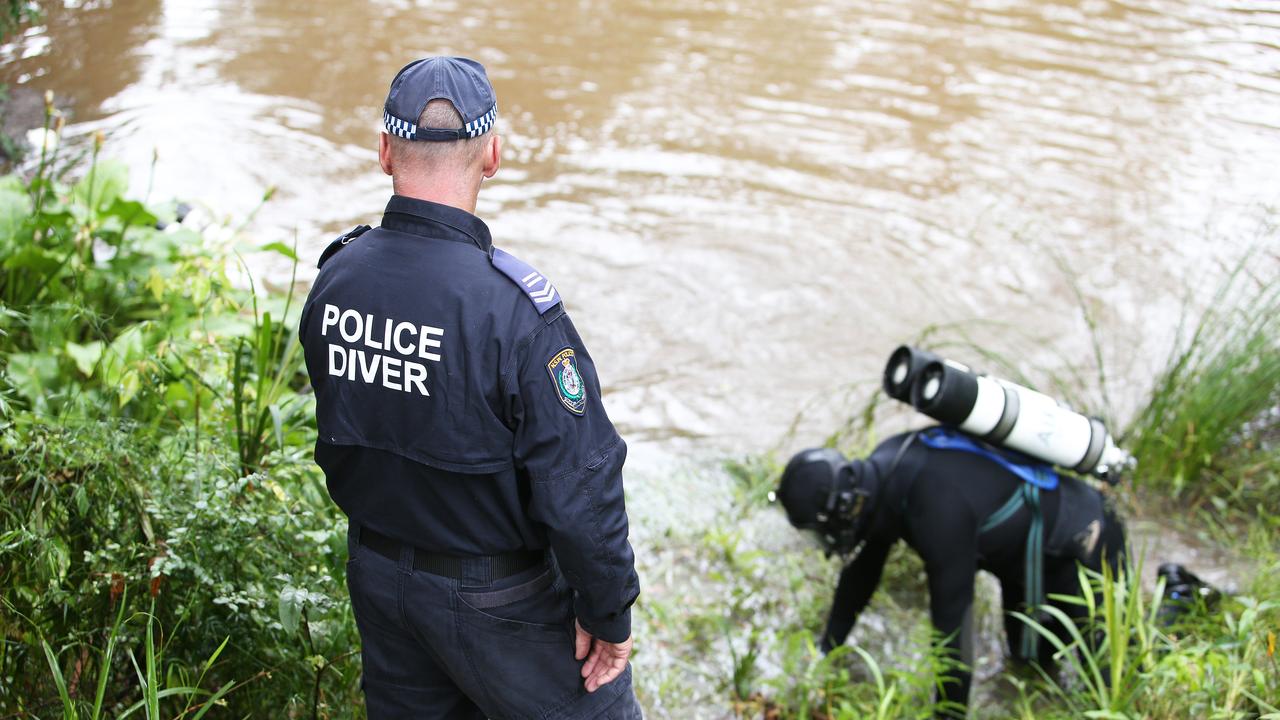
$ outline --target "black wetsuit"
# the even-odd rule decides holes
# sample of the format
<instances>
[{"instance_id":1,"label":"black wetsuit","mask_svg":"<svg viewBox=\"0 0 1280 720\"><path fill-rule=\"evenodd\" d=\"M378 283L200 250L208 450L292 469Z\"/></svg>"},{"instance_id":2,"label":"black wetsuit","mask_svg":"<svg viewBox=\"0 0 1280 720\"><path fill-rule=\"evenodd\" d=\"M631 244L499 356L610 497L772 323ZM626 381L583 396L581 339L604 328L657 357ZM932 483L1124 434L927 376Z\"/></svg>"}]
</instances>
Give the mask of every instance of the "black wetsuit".
<instances>
[{"instance_id":1,"label":"black wetsuit","mask_svg":"<svg viewBox=\"0 0 1280 720\"><path fill-rule=\"evenodd\" d=\"M923 558L928 580L931 620L941 635L949 637L948 648L955 656L972 665L971 638L966 637L966 619L972 607L976 570L988 570L1000 580L1005 611L1022 608L1024 596L1025 552L1032 513L1025 506L1003 523L980 534L981 524L1019 490L1024 481L994 460L966 452L936 449L914 440L899 457L899 452L909 433L884 440L865 461L853 461L865 482L879 483L879 491L862 537L866 540L858 556L842 570L823 642L824 650L843 643L877 586L890 549L901 538ZM1075 478L1063 475L1058 489L1040 493L1046 538L1066 538L1066 542L1046 542L1043 577L1045 594L1080 594L1076 560L1098 570L1104 558L1115 568L1124 553L1124 528L1092 487ZM967 704L972 674L961 668L944 679L943 699L959 705ZM1016 655L1024 624L1007 614L1005 624L1010 650ZM1039 643L1040 661L1047 666L1052 648L1045 642ZM1079 607L1057 603L1068 615L1079 615ZM1071 501L1071 509L1063 511L1063 497Z\"/></svg>"}]
</instances>

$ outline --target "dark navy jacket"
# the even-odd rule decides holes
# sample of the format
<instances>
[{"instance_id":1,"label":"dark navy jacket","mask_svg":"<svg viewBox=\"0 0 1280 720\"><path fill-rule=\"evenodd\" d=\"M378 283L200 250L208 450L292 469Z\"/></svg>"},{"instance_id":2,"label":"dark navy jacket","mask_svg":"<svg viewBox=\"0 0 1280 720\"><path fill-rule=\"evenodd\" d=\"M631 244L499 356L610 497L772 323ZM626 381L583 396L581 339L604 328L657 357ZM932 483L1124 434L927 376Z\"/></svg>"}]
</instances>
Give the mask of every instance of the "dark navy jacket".
<instances>
[{"instance_id":1,"label":"dark navy jacket","mask_svg":"<svg viewBox=\"0 0 1280 720\"><path fill-rule=\"evenodd\" d=\"M493 246L488 228L479 218L460 209L396 195L389 202L380 227L330 246L302 312L300 337L317 404L318 439L315 454L334 500L358 524L428 551L467 556L550 547L576 596L575 611L584 629L605 640L618 643L630 636L630 607L639 591L628 534L621 472L627 449L604 411L596 370L552 283L540 273Z\"/></svg>"}]
</instances>

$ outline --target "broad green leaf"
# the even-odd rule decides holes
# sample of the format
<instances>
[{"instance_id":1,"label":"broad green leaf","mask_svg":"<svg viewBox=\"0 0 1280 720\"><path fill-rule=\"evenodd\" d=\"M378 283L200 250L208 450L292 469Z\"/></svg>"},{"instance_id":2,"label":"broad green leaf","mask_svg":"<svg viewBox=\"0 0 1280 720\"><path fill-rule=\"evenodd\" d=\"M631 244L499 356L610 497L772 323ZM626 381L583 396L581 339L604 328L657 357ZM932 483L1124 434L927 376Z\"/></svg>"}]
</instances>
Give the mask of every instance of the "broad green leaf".
<instances>
[{"instance_id":1,"label":"broad green leaf","mask_svg":"<svg viewBox=\"0 0 1280 720\"><path fill-rule=\"evenodd\" d=\"M280 241L264 244L258 248L260 251L277 253L293 261L298 261L298 257L294 250Z\"/></svg>"},{"instance_id":2,"label":"broad green leaf","mask_svg":"<svg viewBox=\"0 0 1280 720\"><path fill-rule=\"evenodd\" d=\"M297 588L286 586L280 592L278 604L279 619L286 632L292 634L297 630L301 619L302 606L305 594Z\"/></svg>"},{"instance_id":3,"label":"broad green leaf","mask_svg":"<svg viewBox=\"0 0 1280 720\"><path fill-rule=\"evenodd\" d=\"M163 275L155 268L151 268L145 287L150 290L155 300L162 300L166 288L166 281Z\"/></svg>"},{"instance_id":4,"label":"broad green leaf","mask_svg":"<svg viewBox=\"0 0 1280 720\"><path fill-rule=\"evenodd\" d=\"M58 377L58 361L53 355L42 353L23 353L9 355L7 371L11 385L21 394L31 402L34 408L44 410L47 406L47 394L56 384Z\"/></svg>"},{"instance_id":5,"label":"broad green leaf","mask_svg":"<svg viewBox=\"0 0 1280 720\"><path fill-rule=\"evenodd\" d=\"M107 214L120 220L120 222L135 227L154 227L158 220L155 214L149 211L143 204L139 202L116 197L107 210Z\"/></svg>"},{"instance_id":6,"label":"broad green leaf","mask_svg":"<svg viewBox=\"0 0 1280 720\"><path fill-rule=\"evenodd\" d=\"M66 351L73 361L80 372L87 377L92 377L94 370L102 356L105 345L100 341L94 341L82 345L74 342L68 341L66 345Z\"/></svg>"},{"instance_id":7,"label":"broad green leaf","mask_svg":"<svg viewBox=\"0 0 1280 720\"><path fill-rule=\"evenodd\" d=\"M8 176L0 181L0 248L13 241L24 220L32 213L31 201L28 195L13 176Z\"/></svg>"},{"instance_id":8,"label":"broad green leaf","mask_svg":"<svg viewBox=\"0 0 1280 720\"><path fill-rule=\"evenodd\" d=\"M135 370L131 370L123 376L119 385L119 391L118 402L120 407L126 405L137 393L140 390L141 384L138 372Z\"/></svg>"},{"instance_id":9,"label":"broad green leaf","mask_svg":"<svg viewBox=\"0 0 1280 720\"><path fill-rule=\"evenodd\" d=\"M27 245L5 258L3 265L6 270L29 270L43 276L53 273L61 266L63 257L47 249L31 245Z\"/></svg>"},{"instance_id":10,"label":"broad green leaf","mask_svg":"<svg viewBox=\"0 0 1280 720\"><path fill-rule=\"evenodd\" d=\"M82 179L73 187L71 195L73 204L96 213L111 207L126 191L128 186L128 168L122 161L112 159L100 160L86 172Z\"/></svg>"}]
</instances>

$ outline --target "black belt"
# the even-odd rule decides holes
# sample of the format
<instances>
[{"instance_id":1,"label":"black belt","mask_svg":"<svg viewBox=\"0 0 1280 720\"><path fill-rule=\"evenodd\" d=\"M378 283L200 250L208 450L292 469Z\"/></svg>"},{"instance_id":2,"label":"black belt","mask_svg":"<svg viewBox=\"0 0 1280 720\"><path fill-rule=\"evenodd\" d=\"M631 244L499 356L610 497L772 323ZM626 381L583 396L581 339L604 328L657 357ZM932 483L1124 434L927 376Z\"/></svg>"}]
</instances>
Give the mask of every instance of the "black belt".
<instances>
[{"instance_id":1,"label":"black belt","mask_svg":"<svg viewBox=\"0 0 1280 720\"><path fill-rule=\"evenodd\" d=\"M495 555L462 557L434 553L414 547L413 569L453 579L464 578L464 571L469 568L474 572L478 570L482 575L487 571L490 580L501 579L538 566L545 561L545 552L541 550L523 550ZM358 543L389 559L397 562L405 544L362 526L358 536Z\"/></svg>"}]
</instances>

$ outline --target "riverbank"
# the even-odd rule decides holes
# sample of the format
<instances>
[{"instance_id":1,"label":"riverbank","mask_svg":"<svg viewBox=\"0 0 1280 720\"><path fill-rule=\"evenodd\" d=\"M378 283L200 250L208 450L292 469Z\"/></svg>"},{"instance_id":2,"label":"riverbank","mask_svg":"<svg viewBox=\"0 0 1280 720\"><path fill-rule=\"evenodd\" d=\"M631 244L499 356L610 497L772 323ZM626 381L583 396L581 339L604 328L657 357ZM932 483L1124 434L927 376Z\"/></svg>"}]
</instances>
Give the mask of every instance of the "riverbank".
<instances>
[{"instance_id":1,"label":"riverbank","mask_svg":"<svg viewBox=\"0 0 1280 720\"><path fill-rule=\"evenodd\" d=\"M842 653L824 658L814 648L841 567L838 559L824 559L815 545L788 526L780 509L763 498L780 468L773 460L756 458L745 464L708 465L680 474L638 478L639 492L664 492L658 484L699 487L700 522L658 526L658 533L641 535L641 567L647 586L640 604L638 635L648 639L636 660L638 686L646 708L660 718L810 718L921 717L929 715L937 661L933 654L923 567L916 556L899 545L892 554L880 588ZM1132 654L1140 673L1127 681L1128 690L1100 701L1090 695L1090 686L1068 672L1058 677L1071 701L1058 697L1057 685L1027 672L1013 671L1007 662L998 586L992 577L980 573L975 599L977 632L972 718L1075 718L1087 711L1106 710L1123 717L1192 718L1267 713L1280 679L1271 642L1280 625L1280 554L1275 544L1275 518L1194 514L1126 486L1111 493L1124 512L1138 574L1124 585L1111 587L1113 597L1138 594L1145 604L1145 617L1117 631L1155 639ZM1232 597L1217 608L1198 608L1174 629L1156 622L1154 603L1162 598L1155 570L1163 562L1180 562ZM1262 685L1240 686L1257 669ZM654 519L633 513L633 520L644 529ZM1261 704L1238 692L1247 689Z\"/></svg>"},{"instance_id":2,"label":"riverbank","mask_svg":"<svg viewBox=\"0 0 1280 720\"><path fill-rule=\"evenodd\" d=\"M0 179L0 680L0 717L113 717L136 705L150 717L275 715L338 718L358 716L358 643L344 588L345 526L309 456L314 434L311 401L294 331L300 300L287 292L256 292L237 253L256 250L296 262L292 247L275 242L249 246L233 232L203 234L178 222L173 207L145 205L127 197L124 167L104 158L99 138L87 170L73 180L53 153L32 177ZM812 648L838 568L793 531L765 498L777 477L777 459L761 455L726 464L715 457L659 468L638 455L629 464L628 491L644 591L636 610L638 692L650 717L916 717L930 708L934 667L919 562L906 551L894 554L878 597L859 624L856 646L821 659ZM1100 697L1087 677L1055 682L1003 673L995 596L986 587L978 670L978 716L1072 717L1087 709L1154 718L1273 713L1280 682L1274 644L1280 621L1276 529L1274 419L1246 417L1252 406L1173 402L1209 376L1185 372L1157 385L1168 413L1187 422L1147 434L1169 440L1146 450L1139 467L1185 468L1180 476L1141 477L1120 498L1151 542L1169 550L1165 516L1176 514L1188 549L1209 549L1226 563L1237 594L1173 631L1141 617L1110 632L1140 640L1127 649L1136 671ZM1180 449L1208 415L1235 429L1189 458ZM857 417L832 440L849 450L866 446L878 426ZM1111 597L1159 598L1149 585L1153 556L1138 580L1107 587ZM1243 373L1249 393L1275 400L1280 382ZM1274 322L1255 326L1271 348L1279 337ZM1244 307L1264 318L1266 305L1246 291ZM1214 397L1226 397L1235 385L1214 385ZM678 518L669 507L696 505Z\"/></svg>"}]
</instances>

